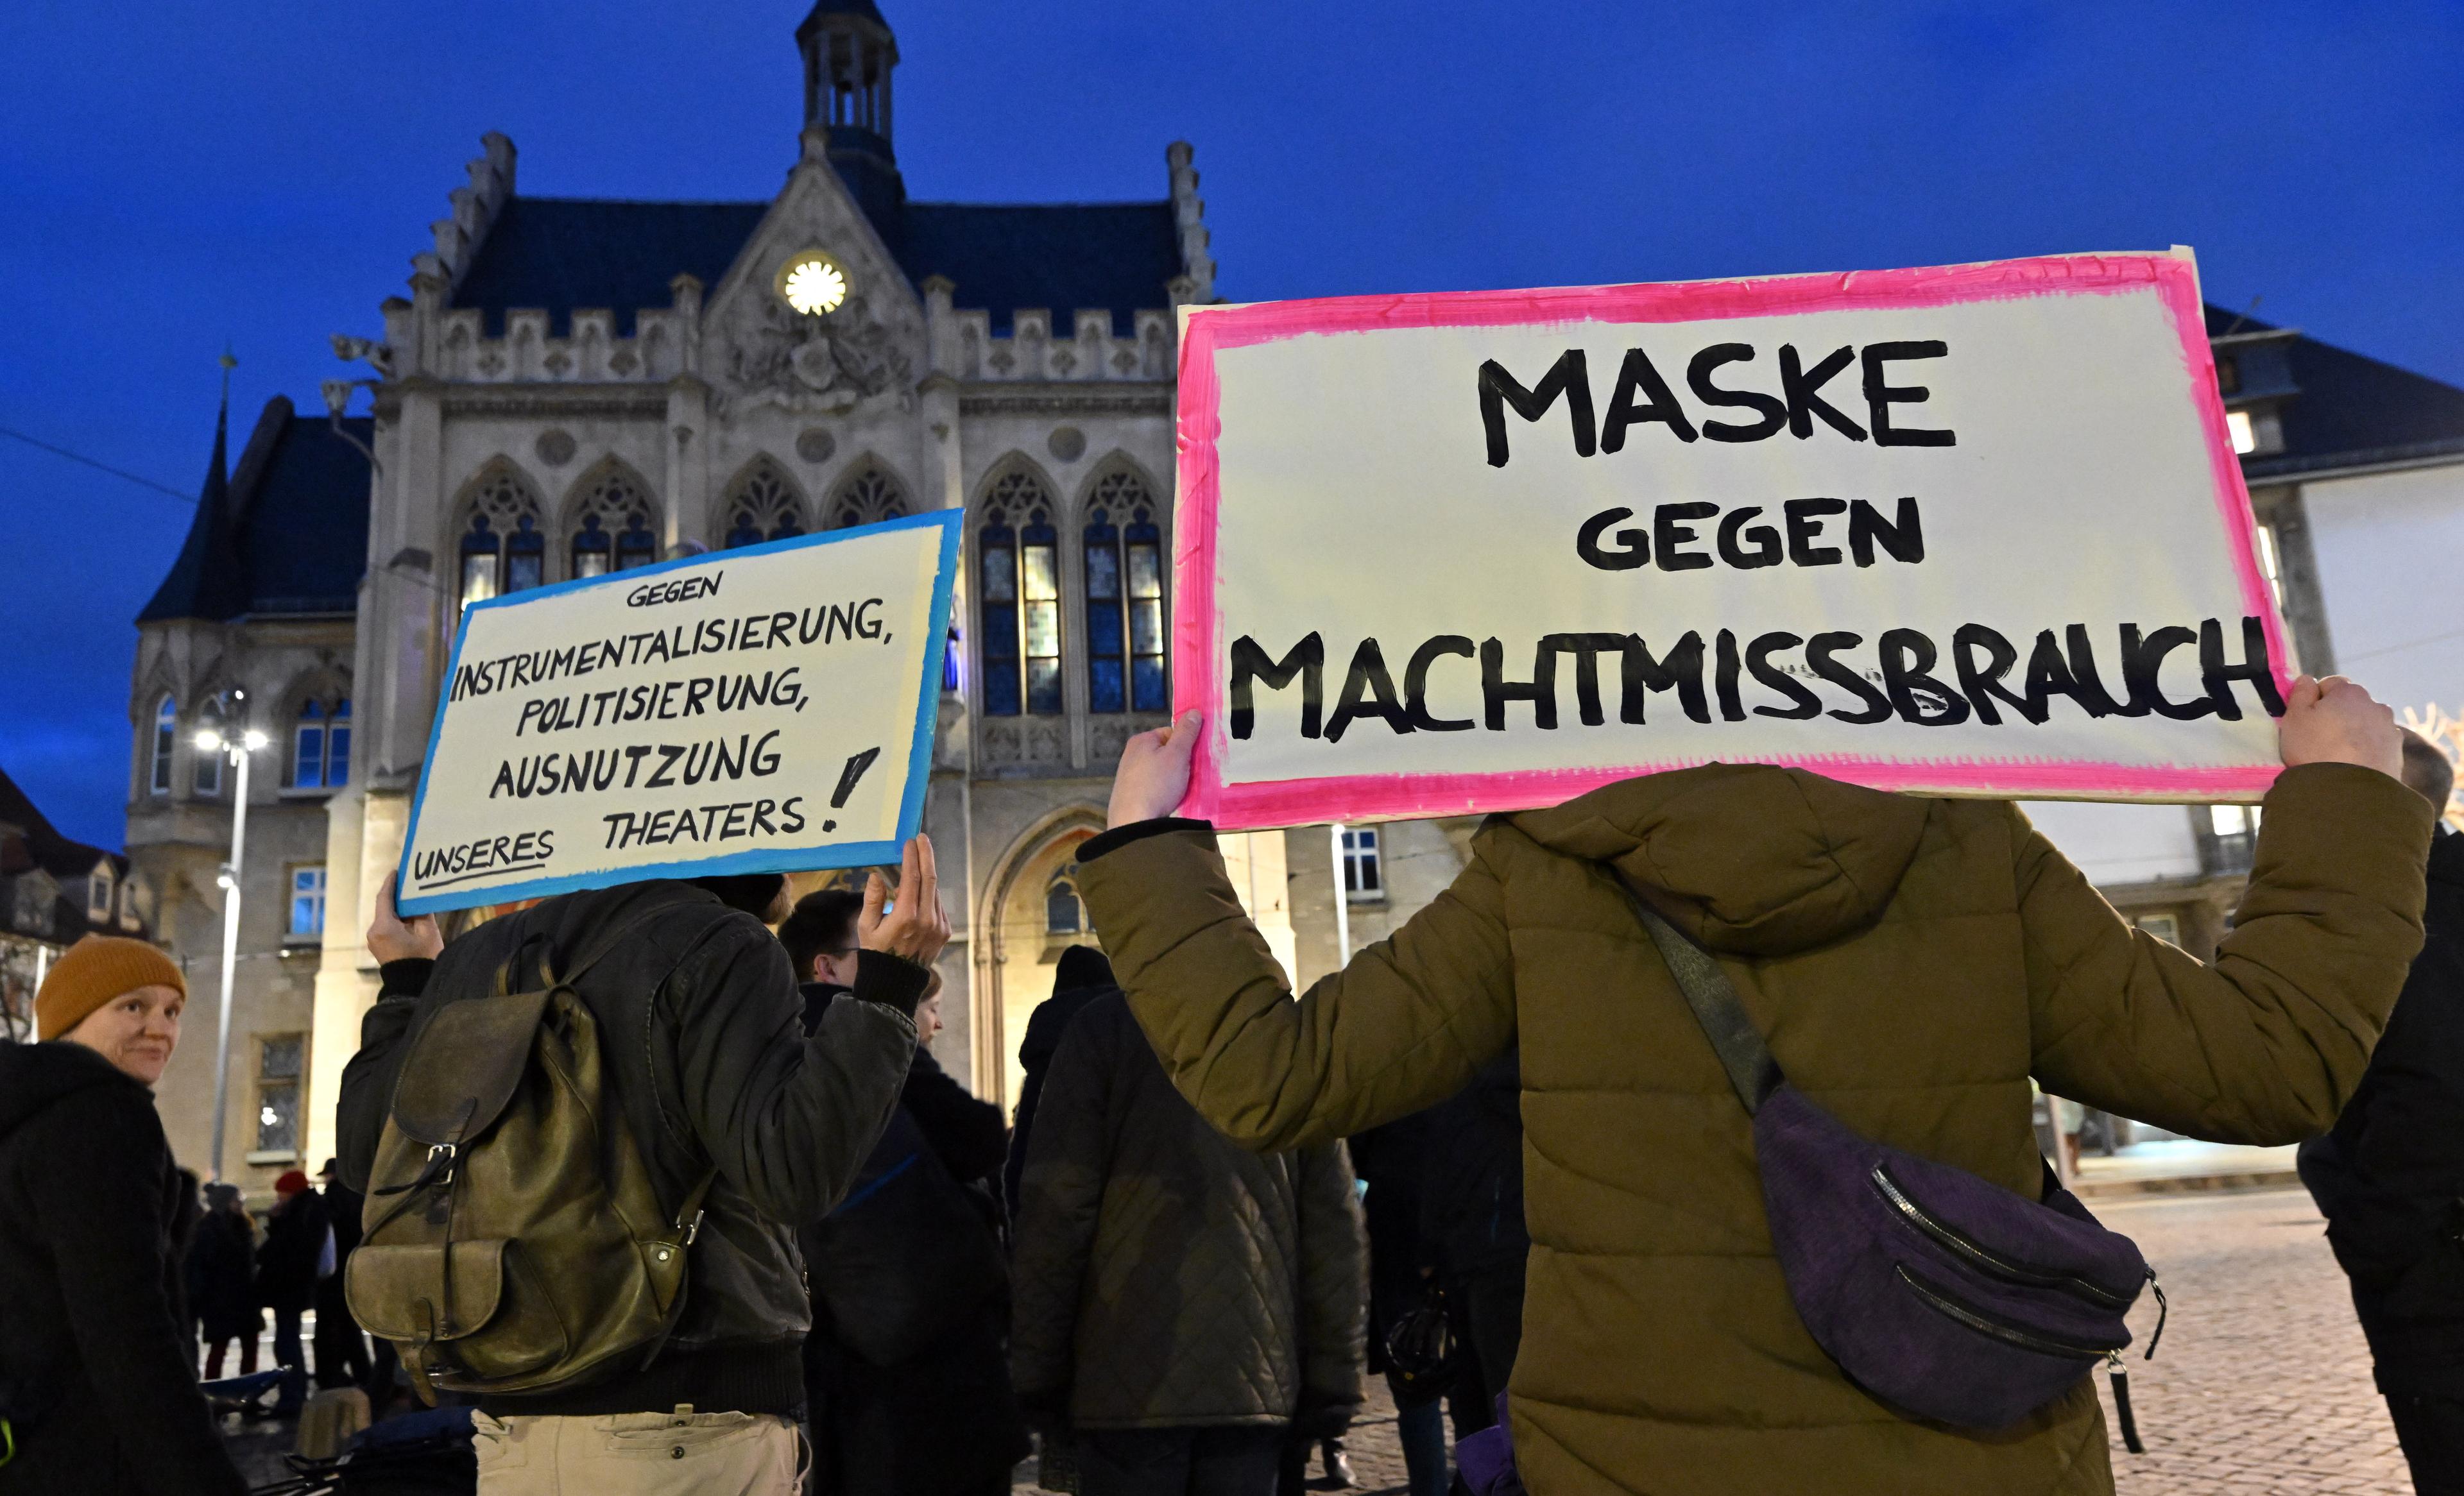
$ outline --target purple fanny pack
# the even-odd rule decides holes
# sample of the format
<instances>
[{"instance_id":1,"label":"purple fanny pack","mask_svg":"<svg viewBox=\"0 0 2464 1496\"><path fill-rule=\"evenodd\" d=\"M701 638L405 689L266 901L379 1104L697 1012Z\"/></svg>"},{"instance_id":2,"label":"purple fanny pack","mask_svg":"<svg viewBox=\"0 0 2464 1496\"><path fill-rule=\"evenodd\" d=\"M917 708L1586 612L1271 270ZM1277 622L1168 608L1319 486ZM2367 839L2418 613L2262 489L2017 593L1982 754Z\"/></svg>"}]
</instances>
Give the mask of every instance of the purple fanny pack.
<instances>
[{"instance_id":1,"label":"purple fanny pack","mask_svg":"<svg viewBox=\"0 0 2464 1496\"><path fill-rule=\"evenodd\" d=\"M2101 1360L2113 1371L2117 1408L2127 1448L2140 1452L2119 1353L2132 1342L2123 1317L2155 1276L2131 1240L2104 1228L2046 1171L2042 1201L2031 1200L1974 1175L1862 1138L1787 1082L1717 961L1657 914L1630 885L1626 891L1749 1111L1774 1250L1799 1315L1814 1338L1856 1384L1903 1414L1975 1429L2007 1427L2072 1388Z\"/></svg>"}]
</instances>

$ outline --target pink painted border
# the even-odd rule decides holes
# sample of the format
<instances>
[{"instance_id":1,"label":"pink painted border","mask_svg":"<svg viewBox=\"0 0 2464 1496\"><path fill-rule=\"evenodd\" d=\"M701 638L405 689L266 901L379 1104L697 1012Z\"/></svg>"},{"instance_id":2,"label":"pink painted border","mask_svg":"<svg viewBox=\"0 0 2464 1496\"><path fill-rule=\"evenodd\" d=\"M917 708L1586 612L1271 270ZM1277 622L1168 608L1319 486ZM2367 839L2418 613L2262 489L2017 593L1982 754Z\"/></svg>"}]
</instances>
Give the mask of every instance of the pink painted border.
<instances>
[{"instance_id":1,"label":"pink painted border","mask_svg":"<svg viewBox=\"0 0 2464 1496\"><path fill-rule=\"evenodd\" d=\"M1214 362L1217 351L1297 337L1401 328L1677 322L1851 309L1928 307L2027 297L2123 294L2152 286L2177 334L2209 450L2214 494L2246 611L2261 615L2281 689L2291 685L2280 624L2255 552L2253 514L2213 375L2192 262L2171 253L2046 256L1943 267L1702 282L1319 298L1193 311L1183 330L1179 359L1173 669L1175 713L1207 712L1182 812L1235 828L1306 824L1327 820L1477 813L1553 803L1616 780L1706 760L1691 759L1611 767L1466 775L1346 776L1227 785L1221 780L1225 741L1220 700L1221 615L1216 604L1221 393ZM1952 794L2190 801L2255 799L2273 781L2278 766L2151 766L2049 759L1905 761L1850 756L1811 756L1780 760L1874 787Z\"/></svg>"}]
</instances>

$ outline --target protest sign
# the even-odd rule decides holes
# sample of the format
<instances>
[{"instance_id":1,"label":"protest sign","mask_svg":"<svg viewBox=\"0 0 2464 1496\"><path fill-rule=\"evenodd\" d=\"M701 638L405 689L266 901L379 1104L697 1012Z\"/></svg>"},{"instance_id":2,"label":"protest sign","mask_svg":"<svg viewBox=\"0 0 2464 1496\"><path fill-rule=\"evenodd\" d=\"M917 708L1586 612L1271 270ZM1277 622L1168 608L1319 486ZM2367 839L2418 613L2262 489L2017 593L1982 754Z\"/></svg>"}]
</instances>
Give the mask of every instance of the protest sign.
<instances>
[{"instance_id":1,"label":"protest sign","mask_svg":"<svg viewBox=\"0 0 2464 1496\"><path fill-rule=\"evenodd\" d=\"M869 526L792 539L524 591L467 607L421 777L399 873L400 908L409 913L498 903L638 879L893 864L918 825L929 773L961 514L941 511Z\"/></svg>"},{"instance_id":2,"label":"protest sign","mask_svg":"<svg viewBox=\"0 0 2464 1496\"><path fill-rule=\"evenodd\" d=\"M1186 811L1231 828L1530 807L1636 774L1714 760L1786 763L1881 787L1947 794L2192 801L2255 799L2277 773L2274 730L2289 662L2212 369L2190 255L2179 252L2036 258L1947 268L1661 285L1365 297L1183 309L1174 651L1176 709L1207 712Z\"/></svg>"}]
</instances>

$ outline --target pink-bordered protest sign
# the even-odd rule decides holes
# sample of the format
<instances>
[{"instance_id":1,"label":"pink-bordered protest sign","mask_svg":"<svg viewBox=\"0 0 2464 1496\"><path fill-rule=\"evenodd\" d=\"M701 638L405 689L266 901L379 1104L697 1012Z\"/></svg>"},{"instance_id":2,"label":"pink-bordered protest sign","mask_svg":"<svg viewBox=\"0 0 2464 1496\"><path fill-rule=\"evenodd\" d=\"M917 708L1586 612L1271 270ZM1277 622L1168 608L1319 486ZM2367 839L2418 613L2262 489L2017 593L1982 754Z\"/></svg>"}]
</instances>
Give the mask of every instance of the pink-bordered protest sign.
<instances>
[{"instance_id":1,"label":"pink-bordered protest sign","mask_svg":"<svg viewBox=\"0 0 2464 1496\"><path fill-rule=\"evenodd\" d=\"M1185 811L1230 828L1484 812L1548 804L1633 774L1716 760L1791 763L1876 787L1960 795L2192 801L2255 800L2277 773L2272 716L2293 673L2206 340L2193 260L2182 250L1765 279L1336 298L1183 310L1172 638L1173 706L1208 715Z\"/></svg>"}]
</instances>

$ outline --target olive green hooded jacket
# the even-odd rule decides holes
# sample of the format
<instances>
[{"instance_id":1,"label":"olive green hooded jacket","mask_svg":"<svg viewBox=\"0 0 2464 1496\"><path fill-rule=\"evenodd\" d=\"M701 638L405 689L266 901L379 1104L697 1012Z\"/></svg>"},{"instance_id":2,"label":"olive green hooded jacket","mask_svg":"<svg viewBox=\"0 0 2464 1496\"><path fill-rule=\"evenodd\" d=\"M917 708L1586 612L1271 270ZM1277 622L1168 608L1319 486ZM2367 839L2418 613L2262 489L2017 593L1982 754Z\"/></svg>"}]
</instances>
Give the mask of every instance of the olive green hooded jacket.
<instances>
[{"instance_id":1,"label":"olive green hooded jacket","mask_svg":"<svg viewBox=\"0 0 2464 1496\"><path fill-rule=\"evenodd\" d=\"M1081 887L1136 1015L1182 1093L1231 1138L1256 1150L1287 1150L1360 1131L1443 1099L1510 1043L1521 1042L1529 1266L1524 1338L1512 1379L1512 1429L1523 1477L1537 1496L1613 1490L1661 1493L2104 1493L2113 1490L2105 1431L2090 1379L2013 1428L1984 1436L1904 1419L1855 1389L1803 1330L1771 1252L1747 1113L1608 869L1613 864L1720 959L1793 1082L1863 1135L1962 1168L2033 1198L2040 1185L2029 1085L2204 1139L2282 1145L2323 1131L2358 1080L2418 946L2431 807L2391 777L2346 764L2289 768L2268 795L2253 876L2233 931L2211 964L2130 927L2011 803L1898 797L1776 767L1712 765L1622 781L1556 807L1491 820L1448 891L1298 1001L1239 904L1203 825L1155 822L1108 834L1082 853Z\"/></svg>"}]
</instances>

